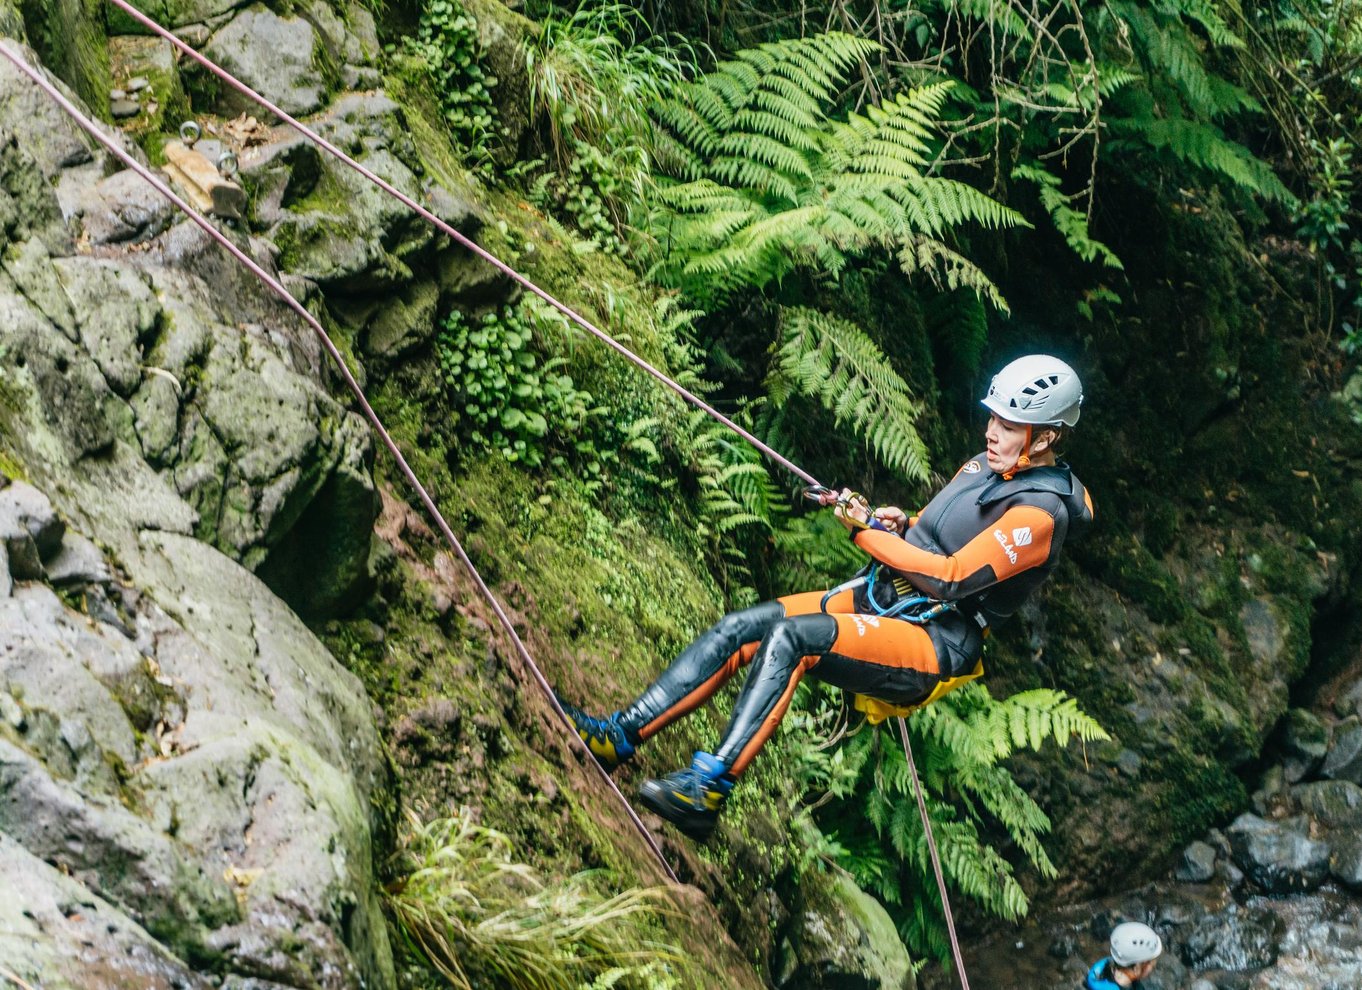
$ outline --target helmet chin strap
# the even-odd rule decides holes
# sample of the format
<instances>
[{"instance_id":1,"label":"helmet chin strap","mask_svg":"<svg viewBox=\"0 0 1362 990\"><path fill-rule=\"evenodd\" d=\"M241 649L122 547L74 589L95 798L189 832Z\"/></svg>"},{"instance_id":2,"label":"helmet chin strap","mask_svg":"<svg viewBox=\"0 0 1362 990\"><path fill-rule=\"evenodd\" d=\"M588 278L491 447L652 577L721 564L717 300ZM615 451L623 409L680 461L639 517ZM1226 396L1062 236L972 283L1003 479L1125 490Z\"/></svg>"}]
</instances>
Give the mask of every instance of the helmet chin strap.
<instances>
[{"instance_id":1,"label":"helmet chin strap","mask_svg":"<svg viewBox=\"0 0 1362 990\"><path fill-rule=\"evenodd\" d=\"M1020 455L1012 468L1002 474L1004 481L1010 481L1018 471L1024 470L1030 466L1031 462L1029 452L1032 445L1033 426L1027 424L1024 442L1022 446Z\"/></svg>"}]
</instances>

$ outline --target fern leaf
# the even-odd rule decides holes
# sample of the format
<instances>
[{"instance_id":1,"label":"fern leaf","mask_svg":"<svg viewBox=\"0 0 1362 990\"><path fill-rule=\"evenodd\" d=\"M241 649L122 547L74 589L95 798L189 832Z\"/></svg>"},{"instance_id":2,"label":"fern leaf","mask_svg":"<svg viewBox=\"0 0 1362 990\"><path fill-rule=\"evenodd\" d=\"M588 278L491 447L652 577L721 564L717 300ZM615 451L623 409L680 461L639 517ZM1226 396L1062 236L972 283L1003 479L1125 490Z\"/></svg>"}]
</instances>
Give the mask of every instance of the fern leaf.
<instances>
[{"instance_id":1,"label":"fern leaf","mask_svg":"<svg viewBox=\"0 0 1362 990\"><path fill-rule=\"evenodd\" d=\"M1101 261L1105 266L1118 269L1124 268L1121 261L1110 248L1090 235L1086 215L1071 206L1073 197L1067 196L1060 191L1060 179L1039 166L1019 165L1012 170L1013 177L1031 182L1036 185L1042 205L1071 249L1086 262Z\"/></svg>"},{"instance_id":2,"label":"fern leaf","mask_svg":"<svg viewBox=\"0 0 1362 990\"><path fill-rule=\"evenodd\" d=\"M800 390L833 411L838 423L850 423L887 466L914 481L927 480L927 452L914 424L922 408L881 350L854 324L802 307L781 310L781 340L777 361L783 373L799 384Z\"/></svg>"},{"instance_id":3,"label":"fern leaf","mask_svg":"<svg viewBox=\"0 0 1362 990\"><path fill-rule=\"evenodd\" d=\"M1170 118L1161 120L1135 121L1112 121L1113 133L1134 136L1154 148L1168 152L1185 162L1220 175L1245 190L1268 199L1290 204L1295 198L1269 166L1240 145L1225 138L1211 125L1182 118Z\"/></svg>"},{"instance_id":4,"label":"fern leaf","mask_svg":"<svg viewBox=\"0 0 1362 990\"><path fill-rule=\"evenodd\" d=\"M1003 312L1009 312L1008 306L995 285L978 267L957 252L938 241L925 237L914 237L899 251L898 259L904 272L910 275L920 273L928 275L933 281L949 290L965 288L972 290Z\"/></svg>"}]
</instances>

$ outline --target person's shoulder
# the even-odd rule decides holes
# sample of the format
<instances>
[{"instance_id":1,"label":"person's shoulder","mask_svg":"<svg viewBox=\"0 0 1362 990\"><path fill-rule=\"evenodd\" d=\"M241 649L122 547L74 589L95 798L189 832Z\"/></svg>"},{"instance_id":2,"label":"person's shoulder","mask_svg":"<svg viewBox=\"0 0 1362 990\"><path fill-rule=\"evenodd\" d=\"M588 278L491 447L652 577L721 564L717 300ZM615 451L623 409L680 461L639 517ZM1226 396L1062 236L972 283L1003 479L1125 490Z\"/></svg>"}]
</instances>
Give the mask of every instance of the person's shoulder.
<instances>
[{"instance_id":1,"label":"person's shoulder","mask_svg":"<svg viewBox=\"0 0 1362 990\"><path fill-rule=\"evenodd\" d=\"M1106 969L1108 958L1104 957L1093 964L1087 973L1082 985L1085 990L1122 990L1113 980L1109 979Z\"/></svg>"},{"instance_id":2,"label":"person's shoulder","mask_svg":"<svg viewBox=\"0 0 1362 990\"><path fill-rule=\"evenodd\" d=\"M963 463L954 476L952 480L975 475L980 475L987 471L986 452L980 452Z\"/></svg>"},{"instance_id":3,"label":"person's shoulder","mask_svg":"<svg viewBox=\"0 0 1362 990\"><path fill-rule=\"evenodd\" d=\"M1080 480L1077 476L1070 472L1072 487L1071 504L1069 510L1071 517L1076 515L1084 522L1091 522L1095 516L1094 504L1090 491Z\"/></svg>"}]
</instances>

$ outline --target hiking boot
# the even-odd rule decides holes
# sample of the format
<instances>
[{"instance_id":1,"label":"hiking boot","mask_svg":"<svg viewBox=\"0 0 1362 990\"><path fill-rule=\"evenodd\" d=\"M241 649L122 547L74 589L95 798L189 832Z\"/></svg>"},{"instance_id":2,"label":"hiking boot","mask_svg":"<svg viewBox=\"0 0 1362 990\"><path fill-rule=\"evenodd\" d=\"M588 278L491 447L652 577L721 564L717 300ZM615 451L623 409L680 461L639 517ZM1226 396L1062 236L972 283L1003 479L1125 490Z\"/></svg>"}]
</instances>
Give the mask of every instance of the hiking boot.
<instances>
[{"instance_id":1,"label":"hiking boot","mask_svg":"<svg viewBox=\"0 0 1362 990\"><path fill-rule=\"evenodd\" d=\"M632 758L635 752L637 740L631 740L626 729L618 723L618 711L607 719L596 718L560 700L560 704L569 720L600 765L607 771L612 771Z\"/></svg>"},{"instance_id":2,"label":"hiking boot","mask_svg":"<svg viewBox=\"0 0 1362 990\"><path fill-rule=\"evenodd\" d=\"M640 789L640 798L646 805L687 835L698 840L706 839L715 828L719 814L735 781L727 775L727 767L712 755L704 752L696 752L691 766L662 778L645 780Z\"/></svg>"}]
</instances>

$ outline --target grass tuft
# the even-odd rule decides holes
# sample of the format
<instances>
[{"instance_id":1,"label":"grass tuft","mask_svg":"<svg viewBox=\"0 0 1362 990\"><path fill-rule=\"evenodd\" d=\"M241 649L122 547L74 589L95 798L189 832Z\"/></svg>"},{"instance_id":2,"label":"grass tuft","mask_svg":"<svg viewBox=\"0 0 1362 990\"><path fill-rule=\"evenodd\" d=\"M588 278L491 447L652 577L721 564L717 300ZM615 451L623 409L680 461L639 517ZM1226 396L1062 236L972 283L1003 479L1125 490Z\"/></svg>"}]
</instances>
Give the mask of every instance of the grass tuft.
<instances>
[{"instance_id":1,"label":"grass tuft","mask_svg":"<svg viewBox=\"0 0 1362 990\"><path fill-rule=\"evenodd\" d=\"M585 985L637 990L668 990L679 985L669 970L679 957L678 950L649 936L656 920L669 909L664 888L634 888L609 897L594 889L591 873L580 873L562 880L546 880L531 866L515 861L509 837L473 822L465 810L455 816L424 823L410 815L411 827L397 851L405 875L387 887L387 906L408 943L458 990L489 985L517 990L578 990Z\"/></svg>"}]
</instances>

